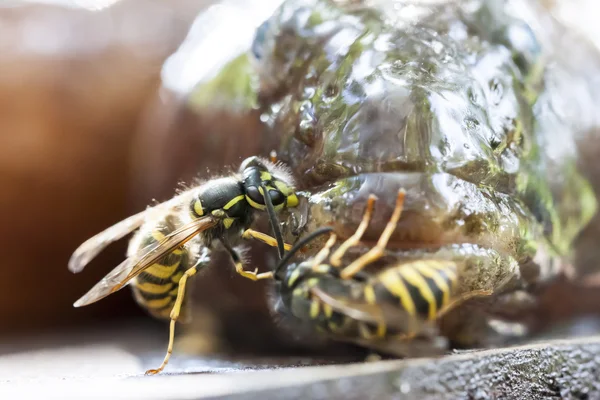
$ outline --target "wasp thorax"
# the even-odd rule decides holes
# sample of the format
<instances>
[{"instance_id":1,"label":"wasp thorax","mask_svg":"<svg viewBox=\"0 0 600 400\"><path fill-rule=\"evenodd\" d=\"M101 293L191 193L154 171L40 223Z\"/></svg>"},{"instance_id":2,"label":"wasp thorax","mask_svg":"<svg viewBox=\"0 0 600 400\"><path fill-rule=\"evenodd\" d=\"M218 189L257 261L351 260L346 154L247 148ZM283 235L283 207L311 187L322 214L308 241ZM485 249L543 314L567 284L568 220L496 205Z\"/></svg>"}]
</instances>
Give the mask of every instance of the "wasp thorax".
<instances>
[{"instance_id":1,"label":"wasp thorax","mask_svg":"<svg viewBox=\"0 0 600 400\"><path fill-rule=\"evenodd\" d=\"M295 193L293 180L290 175L283 167L257 157L250 157L241 164L240 171L243 177L243 184L245 189L247 202L255 209L266 210L265 196L268 195L276 211L278 211L286 207L294 207L298 205L298 199Z\"/></svg>"}]
</instances>

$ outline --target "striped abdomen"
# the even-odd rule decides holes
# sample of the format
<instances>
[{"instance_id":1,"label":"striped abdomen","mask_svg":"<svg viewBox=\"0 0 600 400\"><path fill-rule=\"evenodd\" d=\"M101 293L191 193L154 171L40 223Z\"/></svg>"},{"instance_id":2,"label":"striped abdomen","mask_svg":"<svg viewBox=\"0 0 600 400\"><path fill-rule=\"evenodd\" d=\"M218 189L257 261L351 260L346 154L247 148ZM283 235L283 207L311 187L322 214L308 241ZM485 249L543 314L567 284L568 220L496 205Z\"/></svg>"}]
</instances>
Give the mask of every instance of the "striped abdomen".
<instances>
[{"instance_id":1,"label":"striped abdomen","mask_svg":"<svg viewBox=\"0 0 600 400\"><path fill-rule=\"evenodd\" d=\"M175 301L179 285L179 281L188 267L190 258L187 248L180 248L167 255L144 271L133 280L131 285L135 298L139 305L148 310L153 317L168 319ZM167 235L175 230L180 225L178 218L170 214L165 219L149 223L141 228L137 238L130 246L130 253L139 252L148 246L155 244Z\"/></svg>"},{"instance_id":2,"label":"striped abdomen","mask_svg":"<svg viewBox=\"0 0 600 400\"><path fill-rule=\"evenodd\" d=\"M387 303L397 304L410 315L419 317L425 320L435 320L440 310L450 303L457 279L457 268L455 262L436 260L420 260L391 266L375 276L364 286L364 300L370 304Z\"/></svg>"}]
</instances>

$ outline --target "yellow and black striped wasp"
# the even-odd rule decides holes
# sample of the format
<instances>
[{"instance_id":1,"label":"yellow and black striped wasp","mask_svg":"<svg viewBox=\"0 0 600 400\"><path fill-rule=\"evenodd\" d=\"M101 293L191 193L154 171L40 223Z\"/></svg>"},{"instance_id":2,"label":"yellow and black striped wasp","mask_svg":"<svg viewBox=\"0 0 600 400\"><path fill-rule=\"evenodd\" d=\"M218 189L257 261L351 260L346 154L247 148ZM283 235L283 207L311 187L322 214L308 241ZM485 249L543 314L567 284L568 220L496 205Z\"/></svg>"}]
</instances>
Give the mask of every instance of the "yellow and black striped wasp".
<instances>
[{"instance_id":1,"label":"yellow and black striped wasp","mask_svg":"<svg viewBox=\"0 0 600 400\"><path fill-rule=\"evenodd\" d=\"M361 222L353 235L332 251L337 239L335 233L331 233L328 241L316 255L298 263L289 262L295 253L319 236L333 231L331 227L323 227L312 232L299 241L294 246L281 260L273 272L273 278L277 283L277 291L280 298L279 307L284 314L290 314L298 320L309 323L317 330L337 340L347 341L392 355L404 356L407 350L398 344L421 335L434 334L435 322L456 306L473 297L491 295L491 291L480 290L456 295L459 269L455 262L433 259L388 262L378 266L377 272L367 273L364 269L385 257L387 244L401 216L405 193L400 189L393 213L375 246L349 263L344 262L347 251L358 245L370 222L376 200L376 196L370 196Z\"/></svg>"},{"instance_id":2,"label":"yellow and black striped wasp","mask_svg":"<svg viewBox=\"0 0 600 400\"><path fill-rule=\"evenodd\" d=\"M126 259L73 305L79 307L93 303L128 285L132 287L136 301L154 316L171 320L168 350L163 362L159 368L147 371L148 374L155 374L163 370L172 354L175 323L185 310L185 290L187 280L210 261L210 251L219 243L232 257L237 273L251 280L269 278L271 274L259 274L255 271L245 271L240 256L234 248L240 240L253 238L278 248L280 257L284 254L285 246L275 213L287 207L295 207L298 203L292 178L282 166L257 157L251 157L242 162L238 174L210 180L183 192L168 201L147 209L116 224L83 243L73 254L69 263L69 269L75 273L79 272L99 253L111 243L138 229L130 243ZM250 229L256 211L267 211L276 238Z\"/></svg>"}]
</instances>

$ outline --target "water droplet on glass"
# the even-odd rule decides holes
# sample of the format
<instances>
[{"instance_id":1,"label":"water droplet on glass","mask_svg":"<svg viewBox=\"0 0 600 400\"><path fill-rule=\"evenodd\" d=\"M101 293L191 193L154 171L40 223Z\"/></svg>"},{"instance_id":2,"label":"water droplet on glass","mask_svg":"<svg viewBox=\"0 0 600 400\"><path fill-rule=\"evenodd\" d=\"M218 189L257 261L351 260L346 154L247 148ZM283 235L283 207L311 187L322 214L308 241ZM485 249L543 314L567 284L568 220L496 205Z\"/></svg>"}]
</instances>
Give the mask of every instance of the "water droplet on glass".
<instances>
[{"instance_id":1,"label":"water droplet on glass","mask_svg":"<svg viewBox=\"0 0 600 400\"><path fill-rule=\"evenodd\" d=\"M401 393L406 394L410 392L411 388L410 384L406 382L405 382L400 385L400 389Z\"/></svg>"}]
</instances>

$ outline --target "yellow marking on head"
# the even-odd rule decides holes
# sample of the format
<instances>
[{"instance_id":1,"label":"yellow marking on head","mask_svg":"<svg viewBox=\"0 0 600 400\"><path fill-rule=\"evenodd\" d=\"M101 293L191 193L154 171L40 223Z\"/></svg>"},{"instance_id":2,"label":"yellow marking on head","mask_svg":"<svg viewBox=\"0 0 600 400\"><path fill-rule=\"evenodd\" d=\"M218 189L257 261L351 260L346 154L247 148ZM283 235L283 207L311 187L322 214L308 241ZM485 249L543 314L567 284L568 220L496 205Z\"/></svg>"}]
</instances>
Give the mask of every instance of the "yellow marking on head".
<instances>
[{"instance_id":1,"label":"yellow marking on head","mask_svg":"<svg viewBox=\"0 0 600 400\"><path fill-rule=\"evenodd\" d=\"M443 270L436 269L430 266L428 262L425 261L412 264L414 268L418 270L422 275L433 280L436 286L443 294L442 302L442 306L448 303L449 301L451 289L448 283L450 283L439 273Z\"/></svg>"},{"instance_id":2,"label":"yellow marking on head","mask_svg":"<svg viewBox=\"0 0 600 400\"><path fill-rule=\"evenodd\" d=\"M233 218L225 218L223 221L223 225L224 225L226 229L229 229L235 221L235 219Z\"/></svg>"},{"instance_id":3,"label":"yellow marking on head","mask_svg":"<svg viewBox=\"0 0 600 400\"><path fill-rule=\"evenodd\" d=\"M178 272L171 276L171 281L174 283L178 283L183 275L183 272Z\"/></svg>"},{"instance_id":4,"label":"yellow marking on head","mask_svg":"<svg viewBox=\"0 0 600 400\"><path fill-rule=\"evenodd\" d=\"M288 280L287 285L291 287L300 276L301 274L301 272L299 268L296 268L290 275Z\"/></svg>"},{"instance_id":5,"label":"yellow marking on head","mask_svg":"<svg viewBox=\"0 0 600 400\"><path fill-rule=\"evenodd\" d=\"M287 196L287 207L295 207L300 203L296 194L292 194L292 195Z\"/></svg>"},{"instance_id":6,"label":"yellow marking on head","mask_svg":"<svg viewBox=\"0 0 600 400\"><path fill-rule=\"evenodd\" d=\"M333 313L333 311L332 307L328 304L324 303L323 305L323 309L324 313L327 318L331 318Z\"/></svg>"},{"instance_id":7,"label":"yellow marking on head","mask_svg":"<svg viewBox=\"0 0 600 400\"><path fill-rule=\"evenodd\" d=\"M284 196L288 196L292 194L293 194L293 192L292 188L283 182L278 180L277 180L273 182L277 190L279 190Z\"/></svg>"},{"instance_id":8,"label":"yellow marking on head","mask_svg":"<svg viewBox=\"0 0 600 400\"><path fill-rule=\"evenodd\" d=\"M379 275L378 279L381 283L389 292L400 300L402 306L406 311L410 315L415 315L415 305L405 285L397 274L397 270L393 269L388 269Z\"/></svg>"},{"instance_id":9,"label":"yellow marking on head","mask_svg":"<svg viewBox=\"0 0 600 400\"><path fill-rule=\"evenodd\" d=\"M169 282L162 284L156 284L148 282L141 282L137 281L135 285L137 289L138 289L146 293L155 294L162 294L167 292L173 287L173 283Z\"/></svg>"},{"instance_id":10,"label":"yellow marking on head","mask_svg":"<svg viewBox=\"0 0 600 400\"><path fill-rule=\"evenodd\" d=\"M237 196L228 202L223 208L224 210L228 210L234 206L239 202L245 199L245 197L244 195L240 195L238 196Z\"/></svg>"},{"instance_id":11,"label":"yellow marking on head","mask_svg":"<svg viewBox=\"0 0 600 400\"><path fill-rule=\"evenodd\" d=\"M269 172L265 171L261 171L260 176L261 181L270 181L272 180L272 176Z\"/></svg>"},{"instance_id":12,"label":"yellow marking on head","mask_svg":"<svg viewBox=\"0 0 600 400\"><path fill-rule=\"evenodd\" d=\"M157 278L165 280L170 278L175 272L180 264L180 260L171 266L166 266L159 264L154 264L144 271L144 272Z\"/></svg>"},{"instance_id":13,"label":"yellow marking on head","mask_svg":"<svg viewBox=\"0 0 600 400\"><path fill-rule=\"evenodd\" d=\"M372 286L367 284L364 289L364 295L365 301L369 304L376 304L376 297L374 289Z\"/></svg>"},{"instance_id":14,"label":"yellow marking on head","mask_svg":"<svg viewBox=\"0 0 600 400\"><path fill-rule=\"evenodd\" d=\"M436 303L434 294L422 275L415 269L409 264L405 265L398 271L404 279L417 288L423 299L428 303L429 307L428 318L430 319L434 319L436 315L437 311Z\"/></svg>"},{"instance_id":15,"label":"yellow marking on head","mask_svg":"<svg viewBox=\"0 0 600 400\"><path fill-rule=\"evenodd\" d=\"M168 296L160 299L147 300L143 300L144 305L149 308L163 308L167 306L172 302L172 298Z\"/></svg>"},{"instance_id":16,"label":"yellow marking on head","mask_svg":"<svg viewBox=\"0 0 600 400\"><path fill-rule=\"evenodd\" d=\"M319 315L320 309L320 303L318 300L314 300L311 302L310 309L310 316L312 319L316 319Z\"/></svg>"},{"instance_id":17,"label":"yellow marking on head","mask_svg":"<svg viewBox=\"0 0 600 400\"><path fill-rule=\"evenodd\" d=\"M194 212L199 216L203 216L204 212L201 200L200 199L196 199L194 202L193 207Z\"/></svg>"},{"instance_id":18,"label":"yellow marking on head","mask_svg":"<svg viewBox=\"0 0 600 400\"><path fill-rule=\"evenodd\" d=\"M263 196L264 198L265 194L262 186L260 186L259 185L258 190L262 197Z\"/></svg>"},{"instance_id":19,"label":"yellow marking on head","mask_svg":"<svg viewBox=\"0 0 600 400\"><path fill-rule=\"evenodd\" d=\"M331 332L335 332L339 327L337 324L332 321L329 321L328 324L328 328Z\"/></svg>"},{"instance_id":20,"label":"yellow marking on head","mask_svg":"<svg viewBox=\"0 0 600 400\"><path fill-rule=\"evenodd\" d=\"M257 203L254 201L248 196L246 196L246 200L250 205L253 208L260 210L264 210L266 209L266 205L261 204Z\"/></svg>"},{"instance_id":21,"label":"yellow marking on head","mask_svg":"<svg viewBox=\"0 0 600 400\"><path fill-rule=\"evenodd\" d=\"M294 297L303 297L305 296L305 292L303 288L301 287L297 287L299 288L294 289L292 293Z\"/></svg>"}]
</instances>

